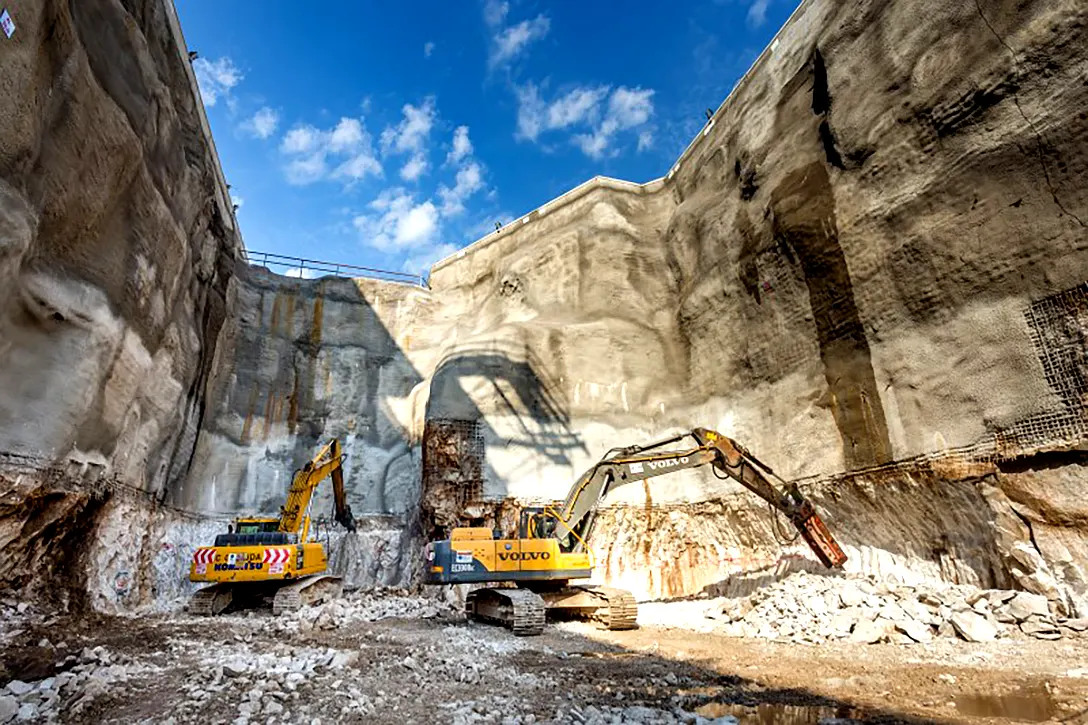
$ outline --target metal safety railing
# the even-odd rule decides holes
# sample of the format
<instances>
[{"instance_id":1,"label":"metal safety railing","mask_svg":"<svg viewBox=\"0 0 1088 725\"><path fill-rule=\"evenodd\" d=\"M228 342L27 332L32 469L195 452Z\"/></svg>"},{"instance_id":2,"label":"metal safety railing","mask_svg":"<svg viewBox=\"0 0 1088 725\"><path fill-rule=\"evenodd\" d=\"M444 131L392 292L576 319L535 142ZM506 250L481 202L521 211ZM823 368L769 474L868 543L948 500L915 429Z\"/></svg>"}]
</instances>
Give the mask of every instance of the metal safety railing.
<instances>
[{"instance_id":1,"label":"metal safety railing","mask_svg":"<svg viewBox=\"0 0 1088 725\"><path fill-rule=\"evenodd\" d=\"M349 278L362 277L413 285L429 289L428 279L420 274L387 270L343 263L323 261L259 251L244 250L246 262L252 265L262 266L285 276L307 279L323 276L333 276Z\"/></svg>"}]
</instances>

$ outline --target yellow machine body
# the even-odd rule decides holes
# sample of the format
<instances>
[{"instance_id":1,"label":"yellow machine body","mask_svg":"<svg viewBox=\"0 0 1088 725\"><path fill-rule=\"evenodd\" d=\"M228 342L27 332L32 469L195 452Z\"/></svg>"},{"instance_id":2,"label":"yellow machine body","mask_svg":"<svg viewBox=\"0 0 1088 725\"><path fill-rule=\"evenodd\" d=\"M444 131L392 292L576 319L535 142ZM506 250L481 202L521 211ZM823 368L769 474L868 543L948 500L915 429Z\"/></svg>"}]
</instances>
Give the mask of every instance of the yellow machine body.
<instances>
[{"instance_id":1,"label":"yellow machine body","mask_svg":"<svg viewBox=\"0 0 1088 725\"><path fill-rule=\"evenodd\" d=\"M584 552L572 553L560 551L558 540L552 537L537 539L495 539L490 528L454 528L447 542L435 542L428 550L425 578L428 583L443 583L580 579L590 576L592 567L589 554Z\"/></svg>"},{"instance_id":2,"label":"yellow machine body","mask_svg":"<svg viewBox=\"0 0 1088 725\"><path fill-rule=\"evenodd\" d=\"M281 579L287 580L325 572L327 568L327 555L321 543L311 542L302 544L277 546L273 545L202 547L197 550L191 563L190 580L194 582L257 582Z\"/></svg>"}]
</instances>

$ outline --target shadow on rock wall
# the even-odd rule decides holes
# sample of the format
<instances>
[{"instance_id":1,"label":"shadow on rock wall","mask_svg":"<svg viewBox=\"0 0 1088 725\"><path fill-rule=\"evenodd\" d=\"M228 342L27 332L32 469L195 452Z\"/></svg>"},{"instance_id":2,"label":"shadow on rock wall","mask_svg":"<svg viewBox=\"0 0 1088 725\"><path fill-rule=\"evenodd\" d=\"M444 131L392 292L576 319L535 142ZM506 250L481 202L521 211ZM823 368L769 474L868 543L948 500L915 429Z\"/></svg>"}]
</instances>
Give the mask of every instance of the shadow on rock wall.
<instances>
[{"instance_id":1,"label":"shadow on rock wall","mask_svg":"<svg viewBox=\"0 0 1088 725\"><path fill-rule=\"evenodd\" d=\"M508 483L542 470L571 466L570 452L586 449L581 437L572 429L568 406L542 364L527 346L505 351L496 346L483 349L461 348L441 361L433 374L427 407L424 439L421 529L432 536L446 535L453 526L470 524L510 528L516 509ZM554 490L548 490L557 499L565 495L568 481L557 481Z\"/></svg>"},{"instance_id":2,"label":"shadow on rock wall","mask_svg":"<svg viewBox=\"0 0 1088 725\"><path fill-rule=\"evenodd\" d=\"M411 393L423 379L390 332L385 320L420 290L405 285L336 278L297 281L251 267L240 271L231 292L234 314L225 328L208 392L208 409L198 446L197 464L173 503L198 510L278 512L292 476L328 438L339 438L347 455L345 482L350 503L357 514L403 514L413 508L418 498L418 468L411 454ZM320 487L314 513L331 507L331 486Z\"/></svg>"},{"instance_id":3,"label":"shadow on rock wall","mask_svg":"<svg viewBox=\"0 0 1088 725\"><path fill-rule=\"evenodd\" d=\"M369 519L359 536L395 540L395 556L384 556L384 568L393 567L394 576L383 570L377 580L392 584L407 575L401 553L409 547L401 541L407 516L419 505L419 454L412 441L412 393L423 379L389 330L400 312L428 294L409 285L337 278L302 280L282 277L258 268L240 267L230 293L232 314L225 325L208 389L207 412L201 428L194 465L182 487L172 493L170 504L202 512L278 514L294 472L307 462L325 441L338 437L346 454L345 483L349 502L357 517ZM333 518L331 484L318 486L312 512L316 520ZM353 552L370 547L347 546Z\"/></svg>"}]
</instances>

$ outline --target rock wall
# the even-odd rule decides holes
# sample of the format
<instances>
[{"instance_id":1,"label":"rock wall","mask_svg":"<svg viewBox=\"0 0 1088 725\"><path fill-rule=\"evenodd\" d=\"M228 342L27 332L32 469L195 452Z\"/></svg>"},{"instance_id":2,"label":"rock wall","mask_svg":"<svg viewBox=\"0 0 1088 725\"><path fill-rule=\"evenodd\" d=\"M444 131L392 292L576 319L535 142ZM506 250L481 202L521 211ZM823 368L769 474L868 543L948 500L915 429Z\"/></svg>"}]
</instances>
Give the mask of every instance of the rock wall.
<instances>
[{"instance_id":1,"label":"rock wall","mask_svg":"<svg viewBox=\"0 0 1088 725\"><path fill-rule=\"evenodd\" d=\"M414 530L420 497L421 451L416 410L422 410L423 377L417 365L429 357L414 350L426 339L432 307L432 295L419 287L360 279L293 280L256 268L247 268L235 276L227 302L232 314L220 333L213 372L207 388L207 411L188 478L167 500L176 507L208 514L253 513L277 514L294 473L330 438L338 438L346 454L345 481L349 504L361 522L360 534L346 542L334 521L331 485L320 485L315 494L313 516L322 521L319 534L329 536L333 567L346 572L352 585L407 585L414 559L408 538Z\"/></svg>"},{"instance_id":2,"label":"rock wall","mask_svg":"<svg viewBox=\"0 0 1088 725\"><path fill-rule=\"evenodd\" d=\"M237 276L228 297L231 317L220 333L213 373L208 384L207 413L190 477L169 502L187 509L231 512L241 510L278 511L292 476L331 437L339 438L347 456L346 479L350 505L356 513L405 515L419 504L419 434L414 432L413 407L423 377L407 351L415 344L410 338L413 330L426 330L431 298L427 291L407 285L348 279L290 280L257 268L250 268ZM331 486L319 487L317 509L331 511Z\"/></svg>"},{"instance_id":3,"label":"rock wall","mask_svg":"<svg viewBox=\"0 0 1088 725\"><path fill-rule=\"evenodd\" d=\"M815 1L803 5L664 179L641 187L597 179L434 267L431 280L436 297L467 300L453 339L528 361L547 412L518 417L494 375L453 387L473 400L455 415L482 414L487 442L483 497L555 498L604 449L706 424L738 438L788 478L815 477L835 494L819 502L861 567L901 576L916 572L991 585L1009 582L1085 605L1083 512L1070 502L1084 493L1080 467L1031 461L1085 441L1086 208L1084 126L1086 50L1078 41L1088 17L1080 3L1029 2L955 6L935 2L837 3ZM779 549L757 509L707 475L690 474L616 492L608 501L625 505L599 533L599 552L611 576L648 597L696 592L722 576L728 561ZM539 436L527 452L509 445L528 431ZM440 367L431 393L449 391ZM730 515L714 507L724 495Z\"/></svg>"},{"instance_id":4,"label":"rock wall","mask_svg":"<svg viewBox=\"0 0 1088 725\"><path fill-rule=\"evenodd\" d=\"M38 581L81 582L80 561L92 542L110 539L109 492L80 485L103 478L153 498L168 494L185 478L203 411L203 391L220 327L227 315L225 292L241 247L172 5L156 0L129 2L40 0L12 8L18 31L3 43L4 71L0 84L0 346L0 449L5 467L0 482L0 586L25 586ZM76 474L65 471L65 460L76 463Z\"/></svg>"},{"instance_id":5,"label":"rock wall","mask_svg":"<svg viewBox=\"0 0 1088 725\"><path fill-rule=\"evenodd\" d=\"M810 493L859 570L909 582L932 577L981 586L1019 586L1074 611L1088 606L1088 554L1082 453L1088 385L1085 130L1088 9L1070 0L951 5L935 1L805 2L665 177L643 185L597 177L433 267L430 290L366 280L291 280L241 265L214 153L169 14L150 1L128 13L102 0L70 10L47 2L21 27L16 102L0 110L18 131L0 140L2 259L0 378L0 448L55 461L72 453L134 490L154 492L161 507L132 510L92 486L71 486L59 499L23 492L4 500L4 581L14 583L50 554L57 531L98 537L92 585L99 609L183 594L187 555L233 512L276 512L291 474L330 436L345 442L350 503L365 522L355 538L324 529L336 569L357 585L411 582L421 540L460 522L509 523L521 502L557 499L606 450L705 425L733 436ZM593 543L602 573L645 598L733 591L812 564L751 495L702 471L689 471L611 493ZM120 79L103 68L105 56L134 58ZM314 513L326 518L332 502L322 489Z\"/></svg>"},{"instance_id":6,"label":"rock wall","mask_svg":"<svg viewBox=\"0 0 1088 725\"><path fill-rule=\"evenodd\" d=\"M1085 49L1076 39L1085 26L1085 10L1078 3L806 3L718 114L713 127L685 157L672 177L680 199L667 235L686 286L680 300L681 330L691 344L692 382L702 394L729 399L738 432L755 447L794 458L792 474L812 474L867 467L948 447L968 445L1032 416L1058 411L1063 403L1045 374L1026 313L1031 302L1078 286L1085 279L1084 102Z\"/></svg>"}]
</instances>

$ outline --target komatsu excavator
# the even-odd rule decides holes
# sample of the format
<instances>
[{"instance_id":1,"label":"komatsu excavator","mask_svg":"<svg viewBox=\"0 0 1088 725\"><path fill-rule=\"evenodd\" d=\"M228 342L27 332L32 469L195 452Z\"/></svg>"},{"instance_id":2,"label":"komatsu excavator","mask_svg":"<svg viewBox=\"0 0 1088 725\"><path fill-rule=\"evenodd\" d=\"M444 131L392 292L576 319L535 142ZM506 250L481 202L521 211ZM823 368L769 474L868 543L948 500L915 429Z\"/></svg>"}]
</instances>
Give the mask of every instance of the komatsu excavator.
<instances>
[{"instance_id":1,"label":"komatsu excavator","mask_svg":"<svg viewBox=\"0 0 1088 725\"><path fill-rule=\"evenodd\" d=\"M327 575L327 553L322 543L309 540L311 507L315 489L327 477L332 476L335 502L335 519L350 532L355 531L356 523L346 500L343 477L343 462L345 458L338 440L334 438L295 474L279 517L248 517L235 519L228 533L217 535L214 546L195 549L189 580L214 583L196 592L189 604L189 613L211 615L220 613L233 604L242 607L265 604L271 598L274 615L342 594L343 584L340 577Z\"/></svg>"},{"instance_id":2,"label":"komatsu excavator","mask_svg":"<svg viewBox=\"0 0 1088 725\"><path fill-rule=\"evenodd\" d=\"M778 476L737 442L715 431L697 427L693 431L643 446L613 449L574 484L561 507L527 507L520 511L517 538L500 538L488 528L454 528L448 540L430 542L425 549L424 581L429 584L496 583L504 586L479 588L468 593L465 612L472 618L500 623L519 635L537 635L543 630L546 612L553 611L593 619L607 629L628 629L636 627L637 605L630 591L587 584L572 585L570 580L587 579L592 575L592 555L587 546L601 500L612 489L665 474L709 464L719 478L732 478L770 504L774 509L785 514L824 566L831 568L841 567L847 558L810 503L794 485L776 486L770 479ZM683 450L653 451L691 436L698 446Z\"/></svg>"}]
</instances>

